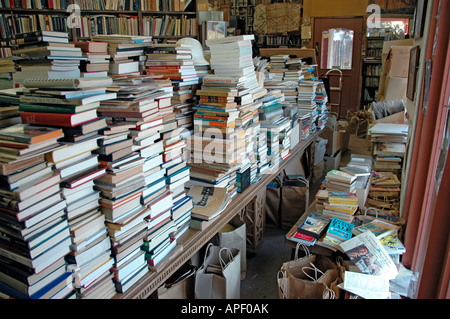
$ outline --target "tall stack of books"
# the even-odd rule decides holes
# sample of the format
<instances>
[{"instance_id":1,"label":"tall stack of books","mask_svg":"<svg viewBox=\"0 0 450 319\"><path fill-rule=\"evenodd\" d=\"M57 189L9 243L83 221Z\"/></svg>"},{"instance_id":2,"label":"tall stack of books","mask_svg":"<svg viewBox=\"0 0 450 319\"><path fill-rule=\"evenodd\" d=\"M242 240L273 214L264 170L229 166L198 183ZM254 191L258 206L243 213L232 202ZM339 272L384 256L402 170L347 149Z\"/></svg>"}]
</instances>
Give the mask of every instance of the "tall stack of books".
<instances>
[{"instance_id":1,"label":"tall stack of books","mask_svg":"<svg viewBox=\"0 0 450 319\"><path fill-rule=\"evenodd\" d=\"M173 87L173 95L170 102L171 109L164 118L164 123L170 123L174 126L183 128L181 137L185 138L193 133L193 122L192 118L194 101L194 93L196 90L199 82L199 78L197 74L191 52L191 46L186 44L158 44L146 49L147 60L146 65L146 71L148 75L171 79Z\"/></svg>"},{"instance_id":2,"label":"tall stack of books","mask_svg":"<svg viewBox=\"0 0 450 319\"><path fill-rule=\"evenodd\" d=\"M312 113L317 112L317 107L315 99L316 95L316 91L318 83L317 81L299 81L298 95L297 104L299 108L299 112L304 113Z\"/></svg>"},{"instance_id":3,"label":"tall stack of books","mask_svg":"<svg viewBox=\"0 0 450 319\"><path fill-rule=\"evenodd\" d=\"M82 77L104 77L108 76L110 55L108 53L108 42L82 41L77 41L79 42L74 42L75 46L81 48L83 56L86 60L82 60L80 67Z\"/></svg>"},{"instance_id":4,"label":"tall stack of books","mask_svg":"<svg viewBox=\"0 0 450 319\"><path fill-rule=\"evenodd\" d=\"M314 133L311 128L312 128L312 114L308 112L308 113L299 112L299 118L302 124L302 140L306 139L312 133Z\"/></svg>"},{"instance_id":5,"label":"tall stack of books","mask_svg":"<svg viewBox=\"0 0 450 319\"><path fill-rule=\"evenodd\" d=\"M52 164L47 162L45 158L45 153L60 146L57 140L63 136L62 129L45 127L33 126L26 124L17 124L0 130L0 143L2 147L0 171L0 190L2 197L0 204L0 279L0 292L13 298L65 298L73 291L72 278L71 272L66 270L65 256L70 252L71 236L65 211L66 203L62 197L60 186L61 178L60 174L52 169Z\"/></svg>"},{"instance_id":6,"label":"tall stack of books","mask_svg":"<svg viewBox=\"0 0 450 319\"><path fill-rule=\"evenodd\" d=\"M264 174L267 170L268 169L270 164L268 160L267 134L266 130L260 127L258 134L256 136L255 146L254 151L256 155L257 165L257 173L260 175Z\"/></svg>"},{"instance_id":7,"label":"tall stack of books","mask_svg":"<svg viewBox=\"0 0 450 319\"><path fill-rule=\"evenodd\" d=\"M144 71L146 58L145 52L145 48L152 45L152 38L148 36L122 35L116 34L111 35L96 35L91 37L91 40L97 42L108 42L108 54L110 55L109 76L114 77L122 75L139 75Z\"/></svg>"},{"instance_id":8,"label":"tall stack of books","mask_svg":"<svg viewBox=\"0 0 450 319\"><path fill-rule=\"evenodd\" d=\"M116 141L111 146L117 146L115 152L111 153L112 157L105 159L104 165L108 167L108 174L96 181L98 189L102 189L102 210L109 212L112 208L111 215L107 214L107 219L109 231L113 245L112 249L115 260L114 269L116 288L118 292L125 292L149 270L145 253L141 248L149 231L153 226L154 218L158 216L158 212L153 204L162 196L168 194L164 173L160 165L164 162L161 154L164 150L161 135L164 129L163 116L169 106L165 105L172 95L172 86L170 81L164 80L156 80L146 75L136 76L127 76L115 77L114 84L118 87L117 94L117 99L102 104L99 110L103 116L107 116L107 120L110 124L107 134Z\"/></svg>"},{"instance_id":9,"label":"tall stack of books","mask_svg":"<svg viewBox=\"0 0 450 319\"><path fill-rule=\"evenodd\" d=\"M13 52L14 55L21 56L26 58L17 62L18 70L13 75L13 79L14 83L23 83L24 79L38 78L43 79L80 78L80 60L83 60L81 49L77 47L72 43L69 43L69 37L67 32L49 31L37 31L19 34L14 35L16 43L20 44Z\"/></svg>"},{"instance_id":10,"label":"tall stack of books","mask_svg":"<svg viewBox=\"0 0 450 319\"><path fill-rule=\"evenodd\" d=\"M250 170L247 153L253 151L252 140L252 129L246 131L257 119L257 105L254 105L254 99L262 96L266 93L257 83L252 57L252 47L251 42L254 38L253 34L228 38L208 40L207 44L211 51L211 67L214 71L215 79L234 77L237 78L228 83L217 81L211 85L204 83L201 89L196 92L200 99L200 104L197 109L201 108L210 110L215 107L233 111L235 109L239 111L238 118L231 121L229 116L224 116L225 119L211 119L199 120L193 123L199 125L203 135L214 129L222 135L223 146L235 137L229 135L234 133L237 139L242 139L243 145L239 143L231 149L235 156L228 162L223 147L220 161L227 167L228 175L235 171L239 186L238 190L243 192L250 179ZM230 178L228 186L231 194L235 188L234 181Z\"/></svg>"},{"instance_id":11,"label":"tall stack of books","mask_svg":"<svg viewBox=\"0 0 450 319\"><path fill-rule=\"evenodd\" d=\"M317 129L321 129L325 128L326 123L328 119L328 109L327 107L328 97L326 92L325 85L322 81L319 81L316 89L315 102L317 106L317 112L318 116L317 123Z\"/></svg>"},{"instance_id":12,"label":"tall stack of books","mask_svg":"<svg viewBox=\"0 0 450 319\"><path fill-rule=\"evenodd\" d=\"M338 170L333 169L326 174L325 178L326 180L325 185L327 190L332 191L354 193L356 189L356 182L357 176Z\"/></svg>"},{"instance_id":13,"label":"tall stack of books","mask_svg":"<svg viewBox=\"0 0 450 319\"><path fill-rule=\"evenodd\" d=\"M111 245L105 224L105 217L100 208L100 192L94 188L93 181L105 175L106 169L99 164L99 151L102 147L100 131L106 128L106 121L98 117L97 110L101 101L117 97L115 93L106 93L106 86L111 85L113 81L109 78L94 77L64 80L25 80L24 85L30 90L20 99L34 103L21 103L19 108L24 110L21 115L23 122L31 124L44 125L52 127L56 125L62 128L65 135L60 141L65 143L64 147L47 153L47 161L53 164L54 170L60 173L62 193L67 205L65 209L69 223L72 243L71 253L65 258L74 274L78 298L95 298L99 296L111 297L115 289L109 273L113 261L111 257ZM56 96L48 99L47 96Z\"/></svg>"}]
</instances>

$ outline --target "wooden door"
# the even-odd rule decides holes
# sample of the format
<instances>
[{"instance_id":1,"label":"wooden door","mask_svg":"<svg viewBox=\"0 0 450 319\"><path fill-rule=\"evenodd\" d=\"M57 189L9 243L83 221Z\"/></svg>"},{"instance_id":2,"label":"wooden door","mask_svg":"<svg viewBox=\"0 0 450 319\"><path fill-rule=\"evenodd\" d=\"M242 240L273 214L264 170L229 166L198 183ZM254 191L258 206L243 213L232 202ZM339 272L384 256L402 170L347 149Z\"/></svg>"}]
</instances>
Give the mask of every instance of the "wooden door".
<instances>
[{"instance_id":1,"label":"wooden door","mask_svg":"<svg viewBox=\"0 0 450 319\"><path fill-rule=\"evenodd\" d=\"M353 30L353 41L352 60L351 68L347 70L341 68L342 74L342 92L330 90L329 103L333 104L340 104L340 107L331 105L331 112L339 113L339 117L347 117L347 110L358 110L360 106L360 85L361 55L363 31L363 17L357 17L355 18L314 18L314 42L316 50L319 75L325 75L329 70L326 64L322 63L322 57L326 57L328 52L327 48L324 48L322 38L323 32L332 29L339 28ZM329 77L330 83L330 87L339 87L339 72L331 72ZM342 94L341 99L339 103L339 94Z\"/></svg>"}]
</instances>

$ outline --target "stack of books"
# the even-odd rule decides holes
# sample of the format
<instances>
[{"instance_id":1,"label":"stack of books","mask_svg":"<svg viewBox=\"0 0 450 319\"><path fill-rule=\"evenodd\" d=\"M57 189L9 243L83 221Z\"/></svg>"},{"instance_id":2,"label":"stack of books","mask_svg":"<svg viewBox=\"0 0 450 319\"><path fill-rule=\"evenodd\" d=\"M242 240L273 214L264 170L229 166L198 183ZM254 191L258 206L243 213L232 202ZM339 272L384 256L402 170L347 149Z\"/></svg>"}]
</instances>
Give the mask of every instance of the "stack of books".
<instances>
[{"instance_id":1,"label":"stack of books","mask_svg":"<svg viewBox=\"0 0 450 319\"><path fill-rule=\"evenodd\" d=\"M356 189L356 176L339 170L331 170L326 174L325 179L326 180L325 185L326 189L330 191L345 192L350 193L354 193Z\"/></svg>"},{"instance_id":2,"label":"stack of books","mask_svg":"<svg viewBox=\"0 0 450 319\"><path fill-rule=\"evenodd\" d=\"M260 175L264 174L267 170L268 169L270 164L268 158L267 135L267 130L260 127L258 133L255 138L254 147L254 153L256 154L257 168L257 174Z\"/></svg>"},{"instance_id":3,"label":"stack of books","mask_svg":"<svg viewBox=\"0 0 450 319\"><path fill-rule=\"evenodd\" d=\"M270 78L272 82L277 83L282 82L284 78L284 74L287 70L286 63L289 59L289 55L285 55L279 54L281 55L274 55L270 57L270 68L269 70L270 74Z\"/></svg>"},{"instance_id":4,"label":"stack of books","mask_svg":"<svg viewBox=\"0 0 450 319\"><path fill-rule=\"evenodd\" d=\"M323 239L322 244L334 250L340 250L340 243L344 242L348 240L353 237L352 231L354 224L335 217L333 217L330 223Z\"/></svg>"},{"instance_id":5,"label":"stack of books","mask_svg":"<svg viewBox=\"0 0 450 319\"><path fill-rule=\"evenodd\" d=\"M307 64L307 62L303 62L301 66L300 67L303 78L303 80L318 80L316 76L315 75L315 67L319 66L316 64Z\"/></svg>"},{"instance_id":6,"label":"stack of books","mask_svg":"<svg viewBox=\"0 0 450 319\"><path fill-rule=\"evenodd\" d=\"M277 123L279 119L283 119L283 111L281 103L283 100L283 93L279 90L269 90L268 94L262 99L262 106L258 109L259 115L259 119L261 124L270 123L270 124Z\"/></svg>"},{"instance_id":7,"label":"stack of books","mask_svg":"<svg viewBox=\"0 0 450 319\"><path fill-rule=\"evenodd\" d=\"M309 112L303 113L305 112L299 112L299 118L302 124L302 130L301 139L304 140L309 137L310 134L315 132L312 129L313 124L312 121L312 114Z\"/></svg>"},{"instance_id":8,"label":"stack of books","mask_svg":"<svg viewBox=\"0 0 450 319\"><path fill-rule=\"evenodd\" d=\"M41 79L55 79L80 78L80 61L84 59L80 48L76 47L73 43L69 43L69 37L67 32L49 31L37 31L14 35L17 41L22 38L22 44L16 49L12 51L14 55L25 57L17 62L18 69L13 75L13 79L14 83L22 83L26 79L38 78Z\"/></svg>"},{"instance_id":9,"label":"stack of books","mask_svg":"<svg viewBox=\"0 0 450 319\"><path fill-rule=\"evenodd\" d=\"M82 60L80 67L82 77L104 77L108 76L110 55L108 53L108 42L82 41L77 41L79 42L74 42L75 46L81 48L83 56L86 60Z\"/></svg>"},{"instance_id":10,"label":"stack of books","mask_svg":"<svg viewBox=\"0 0 450 319\"><path fill-rule=\"evenodd\" d=\"M408 124L384 123L377 123L369 128L368 135L369 133L372 143L372 150L374 156L391 156L399 158L403 158L406 152L406 144L408 132Z\"/></svg>"},{"instance_id":11,"label":"stack of books","mask_svg":"<svg viewBox=\"0 0 450 319\"><path fill-rule=\"evenodd\" d=\"M13 89L6 89L0 90L0 128L10 126L21 123L20 113L19 108L20 95L22 91L22 88L15 88Z\"/></svg>"},{"instance_id":12,"label":"stack of books","mask_svg":"<svg viewBox=\"0 0 450 319\"><path fill-rule=\"evenodd\" d=\"M327 200L324 204L323 215L331 218L335 217L339 218L348 222L352 222L356 213L358 210L358 198L355 193L329 191Z\"/></svg>"},{"instance_id":13,"label":"stack of books","mask_svg":"<svg viewBox=\"0 0 450 319\"><path fill-rule=\"evenodd\" d=\"M318 83L317 81L309 81L303 80L299 82L297 102L299 108L299 112L304 113L311 113L315 116L314 112L318 113L317 112L317 107L315 98L316 96L316 91Z\"/></svg>"},{"instance_id":14,"label":"stack of books","mask_svg":"<svg viewBox=\"0 0 450 319\"><path fill-rule=\"evenodd\" d=\"M242 83L242 87L238 84L237 94L234 99L237 104L237 108L239 111L239 117L236 122L236 127L244 127L258 121L257 116L257 110L259 106L257 100L264 96L268 91L258 85L252 57L252 45L251 41L255 39L253 35L243 35L245 36L228 37L221 39L209 40L208 43L211 53L211 68L216 76L221 77L238 77Z\"/></svg>"},{"instance_id":15,"label":"stack of books","mask_svg":"<svg viewBox=\"0 0 450 319\"><path fill-rule=\"evenodd\" d=\"M198 84L199 80L196 69L195 69L192 58L191 47L186 44L157 44L146 48L146 52L147 60L145 64L146 66L146 74L170 79L175 82L179 82L183 86L195 84Z\"/></svg>"},{"instance_id":16,"label":"stack of books","mask_svg":"<svg viewBox=\"0 0 450 319\"><path fill-rule=\"evenodd\" d=\"M109 76L114 77L122 75L140 75L145 68L146 55L144 49L152 45L152 38L149 36L139 36L127 35L113 34L111 35L96 35L91 37L91 40L97 42L108 42L108 54L110 55Z\"/></svg>"},{"instance_id":17,"label":"stack of books","mask_svg":"<svg viewBox=\"0 0 450 319\"><path fill-rule=\"evenodd\" d=\"M57 123L63 130L65 137L59 140L65 143L64 147L47 153L47 160L52 163L55 171L59 172L61 179L62 194L67 204L66 211L72 237L71 252L66 259L76 278L75 284L78 298L95 298L99 296L110 297L114 294L114 285L109 274L113 261L111 257L111 244L105 224L105 217L100 208L100 191L94 188L94 180L101 178L106 174L106 168L101 166L99 162L103 146L101 132L106 126L106 121L98 117L97 111L100 101L116 97L116 93L106 93L106 86L113 84L111 78L94 77L69 80L25 80L24 84L31 91L22 97L24 100L29 99L35 104L21 103L19 107L24 109L21 115L23 122L34 124L53 126ZM50 98L46 104L45 95L58 97ZM92 100L96 102L83 104ZM83 110L87 105L89 110Z\"/></svg>"},{"instance_id":18,"label":"stack of books","mask_svg":"<svg viewBox=\"0 0 450 319\"><path fill-rule=\"evenodd\" d=\"M60 186L61 178L60 174L52 169L52 164L47 162L45 158L45 153L60 146L57 140L64 135L60 128L39 127L26 124L19 124L0 130L0 141L2 148L0 171L0 190L2 197L0 204L0 238L0 292L13 298L64 298L69 296L74 289L72 283L72 273L66 269L65 256L70 252L71 236L65 211L66 203L62 196Z\"/></svg>"},{"instance_id":19,"label":"stack of books","mask_svg":"<svg viewBox=\"0 0 450 319\"><path fill-rule=\"evenodd\" d=\"M164 173L160 166L163 162L163 142L161 138L161 133L164 129L163 116L170 107L170 99L172 95L172 86L170 81L164 80L157 80L145 75L136 76L126 75L114 78L114 84L118 87L117 94L117 99L102 104L99 113L106 117L110 127L102 133L112 141L112 148L102 164L107 167L107 175L96 181L96 187L102 191L102 210L108 212L107 219L109 231L113 245L115 283L117 291L122 293L127 291L133 284L148 272L148 262L141 248L150 228L153 228L154 219L159 213L153 205L161 196L168 194Z\"/></svg>"},{"instance_id":20,"label":"stack of books","mask_svg":"<svg viewBox=\"0 0 450 319\"><path fill-rule=\"evenodd\" d=\"M301 58L293 57L287 60L285 64L287 69L284 73L284 81L292 81L297 82L304 79L304 75L302 73L302 69L301 71L300 67L305 64L302 62Z\"/></svg>"},{"instance_id":21,"label":"stack of books","mask_svg":"<svg viewBox=\"0 0 450 319\"><path fill-rule=\"evenodd\" d=\"M323 81L319 81L316 89L315 102L317 106L318 119L317 120L317 129L324 129L328 118L328 110L327 106L328 98L325 87Z\"/></svg>"},{"instance_id":22,"label":"stack of books","mask_svg":"<svg viewBox=\"0 0 450 319\"><path fill-rule=\"evenodd\" d=\"M373 167L375 170L386 171L396 171L402 169L402 160L400 157L394 156L375 156L373 160Z\"/></svg>"}]
</instances>

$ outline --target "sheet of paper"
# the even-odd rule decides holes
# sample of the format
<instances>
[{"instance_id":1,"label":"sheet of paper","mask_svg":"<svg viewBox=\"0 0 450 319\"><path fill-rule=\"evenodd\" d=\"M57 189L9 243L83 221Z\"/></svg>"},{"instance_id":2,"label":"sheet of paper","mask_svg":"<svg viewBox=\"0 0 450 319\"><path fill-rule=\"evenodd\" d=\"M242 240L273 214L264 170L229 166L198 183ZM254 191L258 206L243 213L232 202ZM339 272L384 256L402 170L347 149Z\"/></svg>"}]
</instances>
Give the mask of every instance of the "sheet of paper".
<instances>
[{"instance_id":1,"label":"sheet of paper","mask_svg":"<svg viewBox=\"0 0 450 319\"><path fill-rule=\"evenodd\" d=\"M378 276L374 276L361 273L346 271L345 276L343 289L347 290L362 297L366 299L384 299L388 298L390 294L389 289L389 280L386 278Z\"/></svg>"}]
</instances>

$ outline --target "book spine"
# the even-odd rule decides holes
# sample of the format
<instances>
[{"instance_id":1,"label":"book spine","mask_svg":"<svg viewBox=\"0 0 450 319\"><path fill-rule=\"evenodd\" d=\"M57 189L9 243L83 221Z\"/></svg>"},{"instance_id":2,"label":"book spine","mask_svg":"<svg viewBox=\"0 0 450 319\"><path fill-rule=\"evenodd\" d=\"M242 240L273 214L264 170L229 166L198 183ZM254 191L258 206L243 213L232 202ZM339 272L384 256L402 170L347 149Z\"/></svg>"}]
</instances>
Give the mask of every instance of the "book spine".
<instances>
[{"instance_id":1,"label":"book spine","mask_svg":"<svg viewBox=\"0 0 450 319\"><path fill-rule=\"evenodd\" d=\"M52 106L42 105L24 104L20 104L19 107L19 111L24 112L29 112L50 113L75 113L75 107L70 105L69 105L62 107Z\"/></svg>"},{"instance_id":2,"label":"book spine","mask_svg":"<svg viewBox=\"0 0 450 319\"><path fill-rule=\"evenodd\" d=\"M199 103L225 103L229 102L229 99L227 97L211 96L201 96L199 100Z\"/></svg>"},{"instance_id":3,"label":"book spine","mask_svg":"<svg viewBox=\"0 0 450 319\"><path fill-rule=\"evenodd\" d=\"M50 125L55 125L56 123L60 126L70 127L72 126L71 121L71 114L57 114L49 113L27 112L22 112L21 115L22 122L26 124Z\"/></svg>"}]
</instances>

